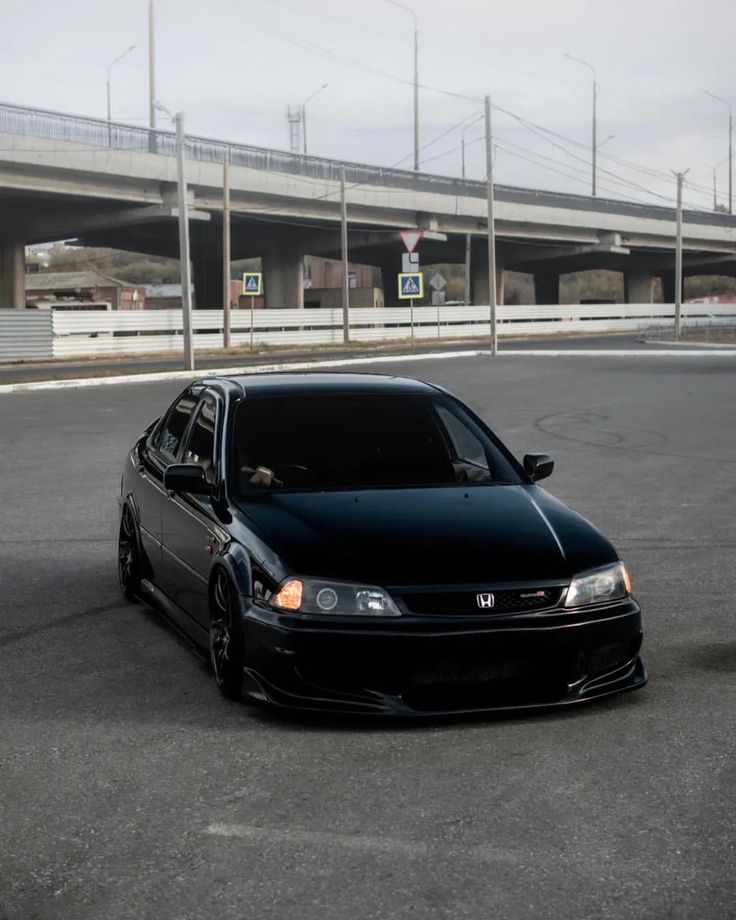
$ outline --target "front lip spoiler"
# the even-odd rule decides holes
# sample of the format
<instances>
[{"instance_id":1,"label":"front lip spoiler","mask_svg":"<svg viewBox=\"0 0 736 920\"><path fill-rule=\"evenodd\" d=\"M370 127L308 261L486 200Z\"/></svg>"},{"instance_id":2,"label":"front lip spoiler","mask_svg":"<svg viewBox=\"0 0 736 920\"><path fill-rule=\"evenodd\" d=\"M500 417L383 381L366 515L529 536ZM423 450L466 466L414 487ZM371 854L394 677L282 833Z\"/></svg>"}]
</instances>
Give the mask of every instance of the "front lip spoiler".
<instances>
[{"instance_id":1,"label":"front lip spoiler","mask_svg":"<svg viewBox=\"0 0 736 920\"><path fill-rule=\"evenodd\" d=\"M400 695L391 695L368 690L357 693L344 694L331 690L312 696L292 694L272 684L253 668L245 668L245 692L254 698L284 710L411 719L484 715L501 717L511 715L540 713L564 709L644 687L648 681L648 674L639 656L625 665L595 678L584 678L576 684L569 685L566 695L557 700L493 706L485 705L427 709L416 709L406 704Z\"/></svg>"}]
</instances>

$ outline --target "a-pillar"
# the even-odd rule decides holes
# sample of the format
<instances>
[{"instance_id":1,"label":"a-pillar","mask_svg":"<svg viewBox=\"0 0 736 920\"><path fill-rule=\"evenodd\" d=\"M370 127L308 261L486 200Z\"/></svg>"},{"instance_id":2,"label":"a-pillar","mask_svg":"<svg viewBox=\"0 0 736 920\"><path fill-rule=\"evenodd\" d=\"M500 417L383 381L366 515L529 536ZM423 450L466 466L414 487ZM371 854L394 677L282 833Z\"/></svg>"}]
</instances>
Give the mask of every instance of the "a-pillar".
<instances>
[{"instance_id":1,"label":"a-pillar","mask_svg":"<svg viewBox=\"0 0 736 920\"><path fill-rule=\"evenodd\" d=\"M477 257L474 251L471 263L471 285L470 298L472 304L481 305L488 304L490 300L488 262L487 255L479 254ZM497 259L496 264L496 305L503 305L504 301L505 286L504 282L505 278L503 265Z\"/></svg>"},{"instance_id":2,"label":"a-pillar","mask_svg":"<svg viewBox=\"0 0 736 920\"><path fill-rule=\"evenodd\" d=\"M270 308L304 308L304 251L297 241L287 239L271 245L262 255L262 264L265 299L265 307Z\"/></svg>"},{"instance_id":3,"label":"a-pillar","mask_svg":"<svg viewBox=\"0 0 736 920\"><path fill-rule=\"evenodd\" d=\"M8 308L25 309L25 247L23 242L18 240L0 240L0 308Z\"/></svg>"},{"instance_id":4,"label":"a-pillar","mask_svg":"<svg viewBox=\"0 0 736 920\"><path fill-rule=\"evenodd\" d=\"M627 272L624 275L625 297L625 302L631 304L648 304L653 303L654 285L654 278L651 274Z\"/></svg>"},{"instance_id":5,"label":"a-pillar","mask_svg":"<svg viewBox=\"0 0 736 920\"><path fill-rule=\"evenodd\" d=\"M535 303L538 305L554 305L559 304L560 276L558 272L548 270L534 273Z\"/></svg>"},{"instance_id":6,"label":"a-pillar","mask_svg":"<svg viewBox=\"0 0 736 920\"><path fill-rule=\"evenodd\" d=\"M223 299L222 240L222 226L215 223L207 223L193 228L191 248L194 290L194 304L197 309L222 309Z\"/></svg>"}]
</instances>

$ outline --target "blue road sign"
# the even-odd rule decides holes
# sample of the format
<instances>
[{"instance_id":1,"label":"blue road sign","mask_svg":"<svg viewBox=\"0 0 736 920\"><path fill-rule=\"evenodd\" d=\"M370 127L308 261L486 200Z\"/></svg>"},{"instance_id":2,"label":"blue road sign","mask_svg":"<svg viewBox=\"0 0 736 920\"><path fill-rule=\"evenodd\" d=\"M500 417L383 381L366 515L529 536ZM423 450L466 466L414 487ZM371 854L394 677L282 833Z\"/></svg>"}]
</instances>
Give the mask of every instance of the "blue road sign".
<instances>
[{"instance_id":1,"label":"blue road sign","mask_svg":"<svg viewBox=\"0 0 736 920\"><path fill-rule=\"evenodd\" d=\"M260 296L262 293L262 273L243 273L243 294L251 296Z\"/></svg>"},{"instance_id":2,"label":"blue road sign","mask_svg":"<svg viewBox=\"0 0 736 920\"><path fill-rule=\"evenodd\" d=\"M399 287L398 294L399 299L421 299L424 295L424 289L423 276L421 272L414 272L410 273L400 273L398 276L398 283Z\"/></svg>"}]
</instances>

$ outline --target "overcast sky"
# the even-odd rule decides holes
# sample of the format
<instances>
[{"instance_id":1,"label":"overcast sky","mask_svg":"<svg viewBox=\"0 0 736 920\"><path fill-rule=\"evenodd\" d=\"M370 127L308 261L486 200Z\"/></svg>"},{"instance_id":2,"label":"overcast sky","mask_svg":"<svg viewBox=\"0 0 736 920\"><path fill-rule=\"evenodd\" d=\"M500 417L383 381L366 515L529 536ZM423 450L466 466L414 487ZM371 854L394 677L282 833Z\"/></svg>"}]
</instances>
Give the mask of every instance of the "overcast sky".
<instances>
[{"instance_id":1,"label":"overcast sky","mask_svg":"<svg viewBox=\"0 0 736 920\"><path fill-rule=\"evenodd\" d=\"M465 118L469 176L484 176L483 143L473 143L483 126L472 121L482 110L482 95L490 93L495 105L565 138L536 133L501 110L494 113L498 182L587 193L591 110L591 73L563 56L565 51L595 64L599 82L599 141L614 135L603 147L599 174L600 194L654 201L651 193L674 196L674 180L657 179L608 157L620 158L659 172L690 168L689 204L712 208L713 169L718 163L719 200L726 200L727 108L704 95L706 89L736 102L736 3L732 0L623 0L527 0L515 3L481 0L408 0L417 13L420 32L420 114L422 157L428 171L460 175L460 127L433 144L429 142ZM158 97L171 109L185 110L189 132L282 149L289 148L285 107L298 104L325 82L330 85L308 105L309 153L385 165L412 165L412 22L410 14L382 0L156 0ZM106 66L131 44L138 46L112 70L113 117L138 124L147 123L147 0L0 0L0 101L105 117ZM621 178L642 188L620 185Z\"/></svg>"}]
</instances>

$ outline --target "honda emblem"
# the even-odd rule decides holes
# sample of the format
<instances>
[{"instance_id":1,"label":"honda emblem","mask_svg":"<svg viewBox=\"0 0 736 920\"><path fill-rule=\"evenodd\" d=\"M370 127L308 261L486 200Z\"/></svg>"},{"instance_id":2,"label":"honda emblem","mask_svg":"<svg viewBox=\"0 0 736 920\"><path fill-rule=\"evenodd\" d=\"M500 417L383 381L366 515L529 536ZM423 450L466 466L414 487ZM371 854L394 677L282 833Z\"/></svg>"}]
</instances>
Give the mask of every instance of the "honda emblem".
<instances>
[{"instance_id":1,"label":"honda emblem","mask_svg":"<svg viewBox=\"0 0 736 920\"><path fill-rule=\"evenodd\" d=\"M489 609L495 607L495 596L491 593L481 593L477 595L477 604L479 608L484 609Z\"/></svg>"}]
</instances>

